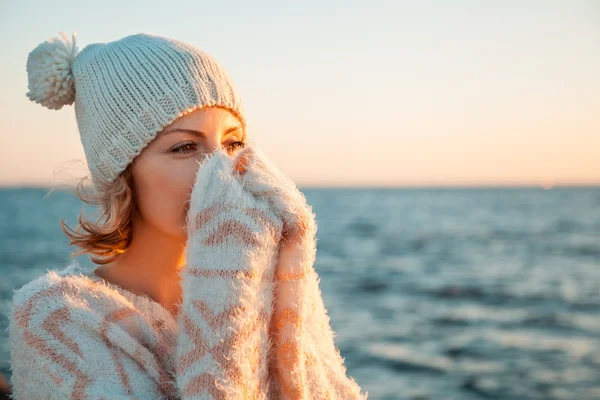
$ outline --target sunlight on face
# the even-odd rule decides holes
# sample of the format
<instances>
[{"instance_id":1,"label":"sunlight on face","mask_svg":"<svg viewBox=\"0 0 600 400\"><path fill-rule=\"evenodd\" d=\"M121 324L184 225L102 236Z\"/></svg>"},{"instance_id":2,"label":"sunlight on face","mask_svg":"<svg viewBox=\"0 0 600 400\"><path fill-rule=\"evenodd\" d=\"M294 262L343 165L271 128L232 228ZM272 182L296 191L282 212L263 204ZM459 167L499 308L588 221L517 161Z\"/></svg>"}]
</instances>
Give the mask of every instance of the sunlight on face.
<instances>
[{"instance_id":1,"label":"sunlight on face","mask_svg":"<svg viewBox=\"0 0 600 400\"><path fill-rule=\"evenodd\" d=\"M187 240L184 229L187 212L187 205L198 167L198 161L202 160L202 156L215 150L220 147L232 156L244 146L246 137L240 122L231 112L219 107L204 107L184 115L162 130L132 163L132 171L138 216L144 220L144 225L151 226L166 234L182 240Z\"/></svg>"}]
</instances>

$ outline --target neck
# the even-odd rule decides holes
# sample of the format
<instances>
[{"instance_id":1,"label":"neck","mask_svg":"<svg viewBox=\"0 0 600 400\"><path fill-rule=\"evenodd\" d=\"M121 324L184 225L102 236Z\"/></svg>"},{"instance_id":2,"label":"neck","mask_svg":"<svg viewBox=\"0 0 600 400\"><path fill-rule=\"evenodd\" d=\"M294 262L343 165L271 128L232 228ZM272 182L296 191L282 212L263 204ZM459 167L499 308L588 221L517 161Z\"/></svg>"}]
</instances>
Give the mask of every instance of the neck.
<instances>
[{"instance_id":1,"label":"neck","mask_svg":"<svg viewBox=\"0 0 600 400\"><path fill-rule=\"evenodd\" d=\"M146 295L173 313L179 298L181 293L179 272L185 265L185 258L186 242L160 231L140 218L134 218L133 225L133 237L129 248L116 260L97 269L97 274L103 278L127 290Z\"/></svg>"}]
</instances>

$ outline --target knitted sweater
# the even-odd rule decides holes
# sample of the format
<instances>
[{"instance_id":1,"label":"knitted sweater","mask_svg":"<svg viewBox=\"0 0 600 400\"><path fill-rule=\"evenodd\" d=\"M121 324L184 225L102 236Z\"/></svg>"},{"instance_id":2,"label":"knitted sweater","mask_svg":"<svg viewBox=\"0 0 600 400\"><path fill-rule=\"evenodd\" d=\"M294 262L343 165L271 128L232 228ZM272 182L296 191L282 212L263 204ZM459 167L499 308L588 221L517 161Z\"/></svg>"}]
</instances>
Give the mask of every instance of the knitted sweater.
<instances>
[{"instance_id":1,"label":"knitted sweater","mask_svg":"<svg viewBox=\"0 0 600 400\"><path fill-rule=\"evenodd\" d=\"M187 227L186 265L181 272L182 299L176 316L145 295L128 291L99 277L91 267L84 267L74 261L62 271L50 271L15 291L9 321L13 397L18 400L51 399L367 399L356 382L346 374L344 361L334 343L334 336L319 288L319 278L313 267L316 254L316 225L301 193L258 151L245 153L253 156L245 174L235 172L240 161L219 150L200 163L189 204Z\"/></svg>"}]
</instances>

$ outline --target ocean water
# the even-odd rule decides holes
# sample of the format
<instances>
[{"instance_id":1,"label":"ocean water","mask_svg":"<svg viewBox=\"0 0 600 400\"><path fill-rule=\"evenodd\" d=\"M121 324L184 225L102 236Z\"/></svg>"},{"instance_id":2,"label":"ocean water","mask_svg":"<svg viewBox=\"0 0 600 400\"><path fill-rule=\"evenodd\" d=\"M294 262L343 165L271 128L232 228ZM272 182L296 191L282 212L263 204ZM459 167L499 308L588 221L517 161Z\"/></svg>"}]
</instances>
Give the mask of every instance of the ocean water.
<instances>
[{"instance_id":1,"label":"ocean water","mask_svg":"<svg viewBox=\"0 0 600 400\"><path fill-rule=\"evenodd\" d=\"M321 288L336 336L336 344L345 360L348 372L373 399L600 399L600 187L579 188L387 189L302 189L318 218L318 252L315 266L321 278ZM72 194L57 192L45 199L46 189L5 189L0 191L0 301L12 299L12 291L44 272L67 264L71 249L58 223L62 217L73 227L83 204ZM0 318L0 369L8 377L7 320ZM79 262L90 263L86 256L79 256Z\"/></svg>"}]
</instances>

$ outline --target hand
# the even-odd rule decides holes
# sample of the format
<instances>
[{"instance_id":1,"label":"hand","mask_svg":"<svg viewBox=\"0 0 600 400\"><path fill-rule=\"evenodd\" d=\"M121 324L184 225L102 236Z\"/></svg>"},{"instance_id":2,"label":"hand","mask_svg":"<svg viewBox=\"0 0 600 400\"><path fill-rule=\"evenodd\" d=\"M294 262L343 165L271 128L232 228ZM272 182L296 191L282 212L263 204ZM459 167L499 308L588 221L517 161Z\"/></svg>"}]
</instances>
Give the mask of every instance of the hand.
<instances>
[{"instance_id":1,"label":"hand","mask_svg":"<svg viewBox=\"0 0 600 400\"><path fill-rule=\"evenodd\" d=\"M267 356L259 350L269 347L268 324L272 312L270 308L275 270L283 223L266 198L256 196L244 188L241 177L235 169L232 157L222 150L216 150L200 162L192 192L188 217L188 242L185 256L186 266L181 273L182 301L178 315L179 330L176 363L177 383L185 398L203 398L211 392L210 398L258 398L264 387L254 385L267 380Z\"/></svg>"},{"instance_id":2,"label":"hand","mask_svg":"<svg viewBox=\"0 0 600 400\"><path fill-rule=\"evenodd\" d=\"M270 241L279 241L283 227L283 223L277 213L273 212L267 199L255 196L244 187L239 174L235 172L233 160L227 153L219 149L206 155L200 164L192 190L187 217L188 241L192 235L210 237L217 234L211 226L216 224L227 230L231 230L237 235L248 245L266 235Z\"/></svg>"},{"instance_id":3,"label":"hand","mask_svg":"<svg viewBox=\"0 0 600 400\"><path fill-rule=\"evenodd\" d=\"M277 391L272 397L293 399L305 398L305 389L304 372L308 362L303 355L307 345L305 333L308 314L311 310L309 302L313 294L306 291L317 276L314 267L316 256L316 224L314 215L304 196L292 181L281 172L260 150L246 146L234 159L236 170L242 174L242 181L246 189L256 195L267 199L275 211L283 220L283 236L279 246L277 264L275 268L275 282L273 310L269 328L269 337L272 344L270 364L273 368L272 375L277 381ZM312 393L318 397L321 393Z\"/></svg>"},{"instance_id":4,"label":"hand","mask_svg":"<svg viewBox=\"0 0 600 400\"><path fill-rule=\"evenodd\" d=\"M256 196L267 199L275 211L281 218L283 222L283 239L287 242L302 242L313 239L317 230L316 220L311 206L309 206L303 193L299 191L295 183L288 177L270 160L266 156L262 150L252 145L248 145L236 154L233 160L236 170L241 176L241 180L245 189Z\"/></svg>"}]
</instances>

